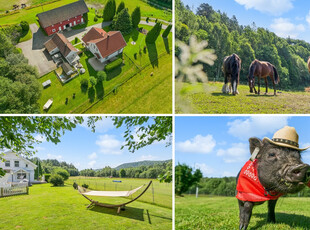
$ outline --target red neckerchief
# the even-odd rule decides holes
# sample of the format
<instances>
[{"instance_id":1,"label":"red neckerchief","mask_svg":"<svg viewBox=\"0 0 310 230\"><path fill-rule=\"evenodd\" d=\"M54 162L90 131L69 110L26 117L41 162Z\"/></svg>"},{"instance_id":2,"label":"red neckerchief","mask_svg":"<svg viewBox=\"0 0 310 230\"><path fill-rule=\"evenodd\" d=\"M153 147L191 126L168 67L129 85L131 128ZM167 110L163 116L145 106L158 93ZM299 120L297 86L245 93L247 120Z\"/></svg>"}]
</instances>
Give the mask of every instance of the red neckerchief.
<instances>
[{"instance_id":1,"label":"red neckerchief","mask_svg":"<svg viewBox=\"0 0 310 230\"><path fill-rule=\"evenodd\" d=\"M239 176L237 184L237 193L236 198L243 201L259 202L264 201L271 200L275 200L284 194L267 191L260 182L258 177L257 168L257 159L253 160L255 161L248 160L241 170Z\"/></svg>"}]
</instances>

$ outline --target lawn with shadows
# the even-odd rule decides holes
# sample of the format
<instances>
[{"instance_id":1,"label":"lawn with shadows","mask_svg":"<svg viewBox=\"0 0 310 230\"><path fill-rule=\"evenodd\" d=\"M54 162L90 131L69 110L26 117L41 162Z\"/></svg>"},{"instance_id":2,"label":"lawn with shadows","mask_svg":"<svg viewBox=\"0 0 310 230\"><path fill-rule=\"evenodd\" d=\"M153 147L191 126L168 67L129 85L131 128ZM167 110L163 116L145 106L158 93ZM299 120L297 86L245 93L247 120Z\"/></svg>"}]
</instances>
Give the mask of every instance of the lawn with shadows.
<instances>
[{"instance_id":1,"label":"lawn with shadows","mask_svg":"<svg viewBox=\"0 0 310 230\"><path fill-rule=\"evenodd\" d=\"M22 195L9 197L0 199L0 206L5 210L0 217L0 229L6 230L15 229L62 229L66 230L91 229L119 229L123 230L132 229L171 229L172 223L172 210L154 205L136 201L127 206L126 210L117 215L117 209L110 209L99 207L86 208L89 202L70 185L66 185L62 187L52 187L51 184L43 184L41 185L34 185L29 188L29 195Z\"/></svg>"},{"instance_id":2,"label":"lawn with shadows","mask_svg":"<svg viewBox=\"0 0 310 230\"><path fill-rule=\"evenodd\" d=\"M238 229L239 223L239 212L237 199L234 197L216 197L204 196L196 198L195 196L187 196L183 197L176 197L175 202L175 226L176 230L183 230L218 229ZM279 199L275 209L276 213L276 219L277 223L273 224L267 224L267 202L261 205L258 205L254 207L249 226L249 229L282 230L292 229L299 230L309 229L310 217L310 198L298 198L284 197Z\"/></svg>"},{"instance_id":3,"label":"lawn with shadows","mask_svg":"<svg viewBox=\"0 0 310 230\"><path fill-rule=\"evenodd\" d=\"M176 102L176 113L184 113L182 107L185 103L187 107L190 107L191 112L209 114L254 114L258 113L262 114L306 114L310 113L310 92L290 92L281 90L277 90L277 96L273 96L273 89L269 88L268 94L264 96L265 88L261 86L261 96L249 92L249 87L246 85L239 85L238 87L239 95L234 96L230 94L224 94L221 92L223 83L219 82L200 83L193 85L185 83L176 82L176 88L181 90L176 90L177 96L182 99Z\"/></svg>"}]
</instances>

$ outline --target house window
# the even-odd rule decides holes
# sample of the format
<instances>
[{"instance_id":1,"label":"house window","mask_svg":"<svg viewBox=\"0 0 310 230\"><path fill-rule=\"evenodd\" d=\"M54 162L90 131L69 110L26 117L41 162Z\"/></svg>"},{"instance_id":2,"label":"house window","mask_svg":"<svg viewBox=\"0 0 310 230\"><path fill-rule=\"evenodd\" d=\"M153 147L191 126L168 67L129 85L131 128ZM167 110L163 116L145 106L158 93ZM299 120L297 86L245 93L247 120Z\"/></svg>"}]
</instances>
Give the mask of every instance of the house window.
<instances>
[{"instance_id":1,"label":"house window","mask_svg":"<svg viewBox=\"0 0 310 230\"><path fill-rule=\"evenodd\" d=\"M5 167L10 167L10 161L6 161L5 163Z\"/></svg>"},{"instance_id":2,"label":"house window","mask_svg":"<svg viewBox=\"0 0 310 230\"><path fill-rule=\"evenodd\" d=\"M57 30L53 29L52 28L52 32L55 32Z\"/></svg>"},{"instance_id":3,"label":"house window","mask_svg":"<svg viewBox=\"0 0 310 230\"><path fill-rule=\"evenodd\" d=\"M15 167L19 167L19 161L14 161L14 163Z\"/></svg>"},{"instance_id":4,"label":"house window","mask_svg":"<svg viewBox=\"0 0 310 230\"><path fill-rule=\"evenodd\" d=\"M26 179L26 173L24 172L20 172L22 173L17 173L17 179L22 180L22 179Z\"/></svg>"},{"instance_id":5,"label":"house window","mask_svg":"<svg viewBox=\"0 0 310 230\"><path fill-rule=\"evenodd\" d=\"M26 168L28 168L28 164L26 164Z\"/></svg>"}]
</instances>

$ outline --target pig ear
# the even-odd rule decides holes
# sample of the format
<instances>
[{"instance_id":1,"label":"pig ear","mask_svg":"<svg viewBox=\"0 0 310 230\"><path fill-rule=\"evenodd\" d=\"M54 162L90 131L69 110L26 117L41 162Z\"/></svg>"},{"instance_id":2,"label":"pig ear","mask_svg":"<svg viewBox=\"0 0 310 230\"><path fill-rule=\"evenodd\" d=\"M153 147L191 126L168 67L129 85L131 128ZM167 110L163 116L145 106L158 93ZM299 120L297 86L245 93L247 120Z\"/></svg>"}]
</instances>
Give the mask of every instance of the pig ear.
<instances>
[{"instance_id":1,"label":"pig ear","mask_svg":"<svg viewBox=\"0 0 310 230\"><path fill-rule=\"evenodd\" d=\"M250 151L251 155L252 155L255 149L256 148L257 148L261 149L263 145L262 141L258 138L254 137L249 139L250 147Z\"/></svg>"}]
</instances>

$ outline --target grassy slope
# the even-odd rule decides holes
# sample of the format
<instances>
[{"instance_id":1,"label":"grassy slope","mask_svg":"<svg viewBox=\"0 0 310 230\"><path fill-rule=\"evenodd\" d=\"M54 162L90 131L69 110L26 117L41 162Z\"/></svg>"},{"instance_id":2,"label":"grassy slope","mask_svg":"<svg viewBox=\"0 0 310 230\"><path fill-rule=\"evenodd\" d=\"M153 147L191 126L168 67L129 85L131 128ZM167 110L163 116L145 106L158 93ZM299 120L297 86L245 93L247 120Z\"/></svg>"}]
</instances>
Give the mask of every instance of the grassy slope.
<instances>
[{"instance_id":1,"label":"grassy slope","mask_svg":"<svg viewBox=\"0 0 310 230\"><path fill-rule=\"evenodd\" d=\"M57 2L46 5L44 5L42 11L42 7L37 7L32 9L26 10L20 10L20 12L16 14L7 16L1 18L0 23L1 25L6 24L13 24L18 23L23 20L28 21L28 24L37 23L36 19L36 15L41 12L53 9L72 2L74 2L77 0L62 0ZM141 15L147 17L153 17L163 19L167 21L171 20L172 14L159 9L153 7L139 0L133 1L126 1L126 8L128 6L130 14L138 4L141 8ZM89 17L90 22L89 25L100 23L100 21L96 22L93 22L94 14L94 10L91 10ZM0 6L5 3L4 7L10 7L14 4L9 1L0 0ZM108 0L93 0L85 2L91 2L93 3L98 2L103 4ZM117 0L117 6L122 0ZM11 6L7 5L8 1Z\"/></svg>"},{"instance_id":2,"label":"grassy slope","mask_svg":"<svg viewBox=\"0 0 310 230\"><path fill-rule=\"evenodd\" d=\"M238 86L238 90L240 94L236 96L224 94L221 93L223 83L215 83L211 82L203 86L200 84L194 85L184 84L181 93L183 99L188 102L195 112L201 113L212 114L224 113L225 114L253 114L257 113L274 114L274 113L281 114L308 114L310 111L310 94L305 92L288 92L280 90L277 96L273 96L273 89L269 89L268 95L264 95L265 88L261 88L261 95L259 96L249 93L249 87L245 85ZM176 112L181 114L180 106L176 105ZM180 87L180 82L176 84Z\"/></svg>"},{"instance_id":3,"label":"grassy slope","mask_svg":"<svg viewBox=\"0 0 310 230\"><path fill-rule=\"evenodd\" d=\"M48 183L43 185L35 185L30 188L30 194L10 197L0 199L0 205L2 212L0 218L0 229L6 230L15 229L25 229L29 230L46 229L68 229L72 230L83 229L164 229L171 229L172 221L172 211L169 209L136 201L129 205L127 210L118 215L116 214L116 210L98 207L87 209L88 201L69 185L62 187L53 187Z\"/></svg>"},{"instance_id":4,"label":"grassy slope","mask_svg":"<svg viewBox=\"0 0 310 230\"><path fill-rule=\"evenodd\" d=\"M193 196L186 196L184 197L176 197L175 215L176 229L193 229L197 230L202 229L237 229L239 224L239 215L237 199L233 197L200 197L197 199ZM310 198L280 198L276 207L276 216L277 224L266 224L267 206L267 201L262 205L254 207L252 216L249 227L251 229L259 229L280 230L294 229L299 230L304 229L308 229L310 221Z\"/></svg>"},{"instance_id":5,"label":"grassy slope","mask_svg":"<svg viewBox=\"0 0 310 230\"><path fill-rule=\"evenodd\" d=\"M66 183L71 184L75 182L81 185L85 183L89 185L89 189L94 190L116 191L114 190L122 191L126 191L131 190L149 182L152 179L140 179L118 178L109 179L111 178L86 177L70 177ZM157 180L152 180L153 182L151 186L142 197L139 198L139 200L148 203L153 203L152 188L154 189L154 203L157 205L168 208L172 208L172 183L169 184L165 183L161 183ZM122 183L116 183L111 181L116 179L122 181ZM138 191L135 195L139 194Z\"/></svg>"}]
</instances>

